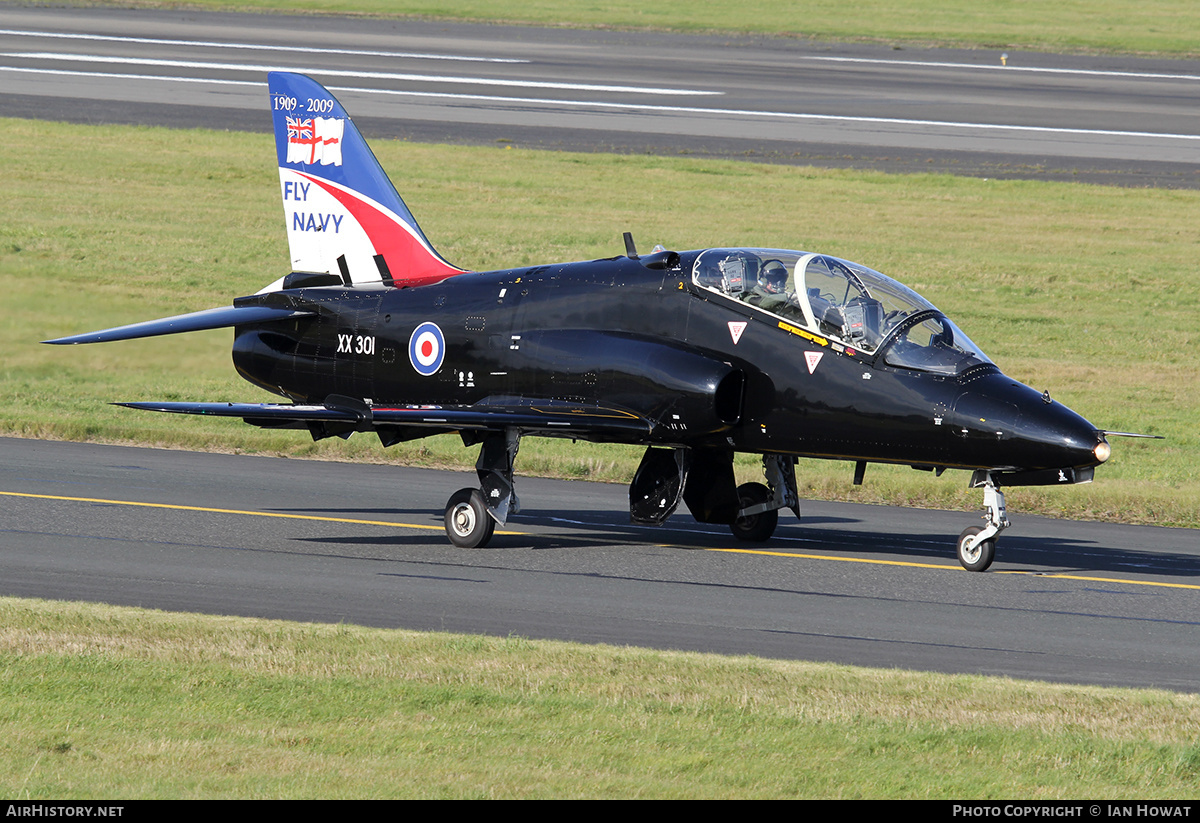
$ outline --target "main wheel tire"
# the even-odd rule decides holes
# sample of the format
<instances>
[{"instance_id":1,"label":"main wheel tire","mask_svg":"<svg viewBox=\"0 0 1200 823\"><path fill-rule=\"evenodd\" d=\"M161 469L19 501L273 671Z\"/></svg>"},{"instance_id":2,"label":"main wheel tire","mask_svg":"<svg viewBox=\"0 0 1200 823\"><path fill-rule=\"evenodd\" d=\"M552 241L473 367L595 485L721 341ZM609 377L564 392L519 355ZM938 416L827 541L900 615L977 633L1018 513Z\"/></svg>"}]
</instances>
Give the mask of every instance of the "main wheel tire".
<instances>
[{"instance_id":1,"label":"main wheel tire","mask_svg":"<svg viewBox=\"0 0 1200 823\"><path fill-rule=\"evenodd\" d=\"M444 520L446 533L451 543L458 547L469 548L484 547L494 534L495 522L489 514L482 493L478 489L464 488L452 495L446 506Z\"/></svg>"},{"instance_id":2,"label":"main wheel tire","mask_svg":"<svg viewBox=\"0 0 1200 823\"><path fill-rule=\"evenodd\" d=\"M967 571L978 572L984 571L993 563L996 543L994 538L983 541L970 550L966 548L967 540L983 531L983 527L973 526L964 530L959 536L956 550L959 562Z\"/></svg>"},{"instance_id":3,"label":"main wheel tire","mask_svg":"<svg viewBox=\"0 0 1200 823\"><path fill-rule=\"evenodd\" d=\"M757 514L737 518L730 526L733 535L740 540L750 542L762 542L768 540L774 533L778 520L778 510L768 510ZM760 483L745 483L737 489L740 509L766 502L771 499L770 489Z\"/></svg>"}]
</instances>

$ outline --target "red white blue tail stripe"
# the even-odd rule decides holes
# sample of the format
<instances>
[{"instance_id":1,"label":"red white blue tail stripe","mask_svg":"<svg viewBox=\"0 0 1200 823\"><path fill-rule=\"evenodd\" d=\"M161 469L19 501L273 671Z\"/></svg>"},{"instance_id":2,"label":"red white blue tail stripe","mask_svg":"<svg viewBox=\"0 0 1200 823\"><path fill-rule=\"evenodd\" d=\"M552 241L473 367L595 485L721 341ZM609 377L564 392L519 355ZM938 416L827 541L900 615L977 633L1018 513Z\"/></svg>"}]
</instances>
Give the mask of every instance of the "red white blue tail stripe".
<instances>
[{"instance_id":1,"label":"red white blue tail stripe","mask_svg":"<svg viewBox=\"0 0 1200 823\"><path fill-rule=\"evenodd\" d=\"M445 261L433 248L340 103L324 87L304 75L272 71L268 79L292 271L342 273L343 267L353 283L388 281L400 286L434 282L464 272Z\"/></svg>"}]
</instances>

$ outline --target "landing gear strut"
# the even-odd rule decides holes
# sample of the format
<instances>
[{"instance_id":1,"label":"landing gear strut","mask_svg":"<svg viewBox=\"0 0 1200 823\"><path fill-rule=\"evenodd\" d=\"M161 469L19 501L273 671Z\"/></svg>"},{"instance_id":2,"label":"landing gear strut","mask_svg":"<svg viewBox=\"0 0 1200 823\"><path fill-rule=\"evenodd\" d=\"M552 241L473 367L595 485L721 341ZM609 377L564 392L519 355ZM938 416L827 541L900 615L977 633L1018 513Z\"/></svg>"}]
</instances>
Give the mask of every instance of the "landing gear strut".
<instances>
[{"instance_id":1,"label":"landing gear strut","mask_svg":"<svg viewBox=\"0 0 1200 823\"><path fill-rule=\"evenodd\" d=\"M958 538L956 551L960 564L968 571L981 572L987 569L994 560L996 539L999 533L1010 526L1006 513L1004 494L989 472L978 472L972 478L972 487L984 486L984 506L986 511L982 518L987 522L984 527L974 526L966 528Z\"/></svg>"},{"instance_id":2,"label":"landing gear strut","mask_svg":"<svg viewBox=\"0 0 1200 823\"><path fill-rule=\"evenodd\" d=\"M490 432L484 436L483 443L476 466L481 485L480 489L464 488L452 495L446 505L444 520L447 537L456 546L467 548L479 548L485 546L493 535L496 524L503 526L509 515L519 512L520 506L513 485L513 465L519 448L520 434L514 427L500 432Z\"/></svg>"}]
</instances>

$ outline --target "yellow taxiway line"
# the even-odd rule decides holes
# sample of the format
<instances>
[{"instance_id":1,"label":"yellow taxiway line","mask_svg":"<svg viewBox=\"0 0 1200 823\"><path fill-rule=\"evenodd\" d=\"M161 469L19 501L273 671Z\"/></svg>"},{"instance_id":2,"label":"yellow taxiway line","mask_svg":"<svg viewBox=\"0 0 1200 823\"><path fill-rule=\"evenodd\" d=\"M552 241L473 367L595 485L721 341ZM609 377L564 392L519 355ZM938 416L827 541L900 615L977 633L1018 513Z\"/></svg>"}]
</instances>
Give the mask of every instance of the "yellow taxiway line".
<instances>
[{"instance_id":1,"label":"yellow taxiway line","mask_svg":"<svg viewBox=\"0 0 1200 823\"><path fill-rule=\"evenodd\" d=\"M747 549L722 548L704 549L710 551L798 558L878 565L885 565L956 571L965 571L959 564L937 564L903 561L844 557L803 553ZM1023 575L1094 582L1200 590L1200 585L1097 577L1066 573L1036 572L1014 570L993 572L998 574Z\"/></svg>"},{"instance_id":2,"label":"yellow taxiway line","mask_svg":"<svg viewBox=\"0 0 1200 823\"><path fill-rule=\"evenodd\" d=\"M185 511L217 513L304 520L381 526L442 531L444 526L434 525L414 524L296 514L229 509L133 501L10 492L0 492L4 496L75 502L81 502L154 508Z\"/></svg>"},{"instance_id":3,"label":"yellow taxiway line","mask_svg":"<svg viewBox=\"0 0 1200 823\"><path fill-rule=\"evenodd\" d=\"M442 531L444 526L284 513L280 513L133 501L0 491L0 496L131 506L175 510L353 524L424 530ZM700 548L706 551L868 564L943 570L962 570L958 565L939 564L866 558L858 558L784 551L731 548ZM1020 574L1051 578L1143 586L1200 590L1200 585L1097 577L1065 573L1002 571L998 574ZM510 531L495 531L502 535L520 535L525 533Z\"/></svg>"}]
</instances>

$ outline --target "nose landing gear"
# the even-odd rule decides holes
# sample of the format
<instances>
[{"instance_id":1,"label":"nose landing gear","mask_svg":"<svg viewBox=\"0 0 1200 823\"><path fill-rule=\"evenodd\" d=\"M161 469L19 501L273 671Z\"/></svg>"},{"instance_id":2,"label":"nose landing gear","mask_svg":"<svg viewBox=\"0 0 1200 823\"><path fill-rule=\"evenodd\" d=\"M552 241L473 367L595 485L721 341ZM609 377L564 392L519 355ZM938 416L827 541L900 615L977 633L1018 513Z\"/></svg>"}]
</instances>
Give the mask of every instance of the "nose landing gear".
<instances>
[{"instance_id":1,"label":"nose landing gear","mask_svg":"<svg viewBox=\"0 0 1200 823\"><path fill-rule=\"evenodd\" d=\"M973 487L984 486L984 505L986 512L982 518L988 522L984 527L974 526L966 528L958 538L956 550L959 562L967 571L980 572L985 571L994 561L996 539L999 533L1011 525L1006 515L1004 494L990 472L981 472L982 478L977 475L971 479Z\"/></svg>"}]
</instances>

